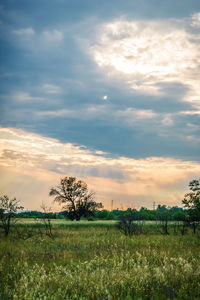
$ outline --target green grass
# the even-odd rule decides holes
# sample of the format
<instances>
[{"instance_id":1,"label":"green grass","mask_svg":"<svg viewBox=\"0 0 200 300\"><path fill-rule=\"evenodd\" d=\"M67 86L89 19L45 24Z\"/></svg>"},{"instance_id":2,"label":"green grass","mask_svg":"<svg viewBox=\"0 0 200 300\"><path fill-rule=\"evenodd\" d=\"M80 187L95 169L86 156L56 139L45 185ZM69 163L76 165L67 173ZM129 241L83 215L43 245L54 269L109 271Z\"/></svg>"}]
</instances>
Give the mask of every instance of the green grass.
<instances>
[{"instance_id":1,"label":"green grass","mask_svg":"<svg viewBox=\"0 0 200 300\"><path fill-rule=\"evenodd\" d=\"M200 299L200 240L198 236L193 236L190 232L184 236L171 234L167 237L149 229L149 233L128 238L114 228L114 221L76 222L67 222L63 220L54 220L53 225L54 239L45 236L41 237L35 236L27 240L18 239L14 232L6 239L1 234L0 247L0 299L54 299L58 300L67 299L173 299ZM21 223L23 231L27 229L32 223Z\"/></svg>"},{"instance_id":2,"label":"green grass","mask_svg":"<svg viewBox=\"0 0 200 300\"><path fill-rule=\"evenodd\" d=\"M115 220L97 220L93 221L81 220L77 222L78 221L73 221L62 219L52 219L51 222L53 226L58 225L64 225L65 227L72 226L80 227L85 226L97 226L113 226L117 223L116 222ZM20 224L28 225L29 224L34 224L36 223L35 219L19 219L17 223ZM41 219L37 219L39 223L42 223Z\"/></svg>"}]
</instances>

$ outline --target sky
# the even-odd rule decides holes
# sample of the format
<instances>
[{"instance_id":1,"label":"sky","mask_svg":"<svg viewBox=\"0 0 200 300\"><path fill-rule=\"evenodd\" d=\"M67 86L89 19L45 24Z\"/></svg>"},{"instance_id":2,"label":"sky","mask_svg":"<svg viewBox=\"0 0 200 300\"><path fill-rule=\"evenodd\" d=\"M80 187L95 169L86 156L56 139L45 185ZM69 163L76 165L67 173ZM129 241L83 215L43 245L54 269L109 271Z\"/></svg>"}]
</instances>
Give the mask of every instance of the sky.
<instances>
[{"instance_id":1,"label":"sky","mask_svg":"<svg viewBox=\"0 0 200 300\"><path fill-rule=\"evenodd\" d=\"M136 1L55 0L2 0L0 6L0 149L0 194L18 198L26 209L39 209L42 203L52 207L54 211L62 209L48 196L50 188L59 184L61 178L68 176L75 176L88 184L88 188L96 193L96 201L103 203L105 208L110 209L112 200L114 208L153 208L153 202L170 206L180 206L184 195L188 190L189 181L200 178L200 0L140 0Z\"/></svg>"}]
</instances>

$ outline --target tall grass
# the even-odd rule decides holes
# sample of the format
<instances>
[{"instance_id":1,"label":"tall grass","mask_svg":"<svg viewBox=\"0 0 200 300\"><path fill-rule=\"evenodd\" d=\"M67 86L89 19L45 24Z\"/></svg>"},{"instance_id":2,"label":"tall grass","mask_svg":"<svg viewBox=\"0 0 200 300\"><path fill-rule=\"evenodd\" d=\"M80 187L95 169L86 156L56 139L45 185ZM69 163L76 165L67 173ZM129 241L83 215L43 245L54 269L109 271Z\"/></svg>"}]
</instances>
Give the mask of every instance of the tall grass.
<instances>
[{"instance_id":1,"label":"tall grass","mask_svg":"<svg viewBox=\"0 0 200 300\"><path fill-rule=\"evenodd\" d=\"M47 237L35 236L27 240L19 240L14 232L7 238L1 236L0 245L0 299L95 299L194 299L200 299L200 239L190 233L185 236L171 234L167 236L153 233L151 228L147 234L131 237L126 237L114 228L113 224L99 223L99 226L90 221L85 226L75 222L68 227L64 223L54 225L54 240Z\"/></svg>"}]
</instances>

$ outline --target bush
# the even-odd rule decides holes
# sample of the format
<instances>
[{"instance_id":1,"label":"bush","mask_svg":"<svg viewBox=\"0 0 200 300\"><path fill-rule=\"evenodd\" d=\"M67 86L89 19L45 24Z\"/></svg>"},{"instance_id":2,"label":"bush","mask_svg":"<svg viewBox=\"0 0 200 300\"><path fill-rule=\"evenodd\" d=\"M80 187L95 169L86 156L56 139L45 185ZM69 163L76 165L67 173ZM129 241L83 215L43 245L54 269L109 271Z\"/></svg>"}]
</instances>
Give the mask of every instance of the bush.
<instances>
[{"instance_id":1,"label":"bush","mask_svg":"<svg viewBox=\"0 0 200 300\"><path fill-rule=\"evenodd\" d=\"M90 216L86 219L89 221L94 221L95 220L94 217Z\"/></svg>"},{"instance_id":2,"label":"bush","mask_svg":"<svg viewBox=\"0 0 200 300\"><path fill-rule=\"evenodd\" d=\"M117 222L116 227L116 228L122 232L127 236L132 236L134 234L141 234L143 228L142 223L138 223L132 216L127 216L122 218Z\"/></svg>"}]
</instances>

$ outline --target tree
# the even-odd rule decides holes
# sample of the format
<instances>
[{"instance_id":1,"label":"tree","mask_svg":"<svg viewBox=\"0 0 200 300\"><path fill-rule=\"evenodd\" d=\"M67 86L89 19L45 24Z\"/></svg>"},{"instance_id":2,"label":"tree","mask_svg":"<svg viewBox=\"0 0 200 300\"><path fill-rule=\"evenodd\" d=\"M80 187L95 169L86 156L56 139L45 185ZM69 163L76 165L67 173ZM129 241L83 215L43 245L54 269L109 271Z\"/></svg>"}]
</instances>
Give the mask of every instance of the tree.
<instances>
[{"instance_id":1,"label":"tree","mask_svg":"<svg viewBox=\"0 0 200 300\"><path fill-rule=\"evenodd\" d=\"M53 236L52 229L52 225L51 220L53 213L52 215L52 211L50 207L49 208L43 203L42 202L41 208L43 211L42 219L45 229L45 234L50 237L52 238Z\"/></svg>"},{"instance_id":2,"label":"tree","mask_svg":"<svg viewBox=\"0 0 200 300\"><path fill-rule=\"evenodd\" d=\"M11 224L11 220L15 215L18 209L23 209L23 207L19 205L19 201L15 198L11 199L6 195L0 197L0 220L2 227L4 231L5 236L9 236L8 235L10 231Z\"/></svg>"},{"instance_id":3,"label":"tree","mask_svg":"<svg viewBox=\"0 0 200 300\"><path fill-rule=\"evenodd\" d=\"M187 219L186 214L182 211L178 211L174 213L173 216L173 220L178 222L178 226L179 228L181 223L181 234L184 235L186 231ZM176 224L175 225L176 227Z\"/></svg>"},{"instance_id":4,"label":"tree","mask_svg":"<svg viewBox=\"0 0 200 300\"><path fill-rule=\"evenodd\" d=\"M159 212L159 213L158 217L161 222L161 224L163 231L164 234L169 235L168 228L168 222L170 221L171 217L170 213L168 212L170 211L165 210L167 211L163 211Z\"/></svg>"},{"instance_id":5,"label":"tree","mask_svg":"<svg viewBox=\"0 0 200 300\"><path fill-rule=\"evenodd\" d=\"M118 221L116 225L116 228L122 232L127 236L131 236L134 234L142 234L143 224L138 222L137 223L138 219L137 215L136 215L134 210L130 211L127 212L129 213L120 216Z\"/></svg>"},{"instance_id":6,"label":"tree","mask_svg":"<svg viewBox=\"0 0 200 300\"><path fill-rule=\"evenodd\" d=\"M198 180L192 180L189 184L189 186L190 192L185 194L184 198L182 201L182 202L187 209L188 207L188 213L189 221L191 224L193 228L193 232L194 234L196 233L196 229L200 221L200 179Z\"/></svg>"},{"instance_id":7,"label":"tree","mask_svg":"<svg viewBox=\"0 0 200 300\"><path fill-rule=\"evenodd\" d=\"M195 209L199 211L200 211L200 179L198 180L192 180L189 184L189 188L191 192L185 194L184 198L182 202L184 205L186 207L190 209Z\"/></svg>"},{"instance_id":8,"label":"tree","mask_svg":"<svg viewBox=\"0 0 200 300\"><path fill-rule=\"evenodd\" d=\"M78 221L82 217L94 216L95 211L99 208L103 208L102 203L96 203L94 200L94 193L89 191L86 183L80 180L75 177L66 177L60 180L60 184L54 188L51 188L49 195L55 197L54 201L60 204L65 204L62 208L66 210L67 217L72 220L76 219Z\"/></svg>"}]
</instances>

